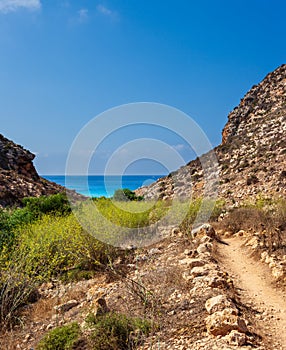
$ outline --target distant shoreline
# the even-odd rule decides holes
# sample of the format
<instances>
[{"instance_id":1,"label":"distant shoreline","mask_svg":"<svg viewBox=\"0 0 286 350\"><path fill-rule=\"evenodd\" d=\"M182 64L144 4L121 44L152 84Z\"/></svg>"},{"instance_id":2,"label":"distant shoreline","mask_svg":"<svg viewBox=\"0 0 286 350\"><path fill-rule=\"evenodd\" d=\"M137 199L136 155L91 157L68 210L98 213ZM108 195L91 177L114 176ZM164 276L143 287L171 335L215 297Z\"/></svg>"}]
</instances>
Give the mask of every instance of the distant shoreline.
<instances>
[{"instance_id":1,"label":"distant shoreline","mask_svg":"<svg viewBox=\"0 0 286 350\"><path fill-rule=\"evenodd\" d=\"M56 183L69 189L77 191L76 192L88 197L112 197L116 189L121 188L129 188L130 190L134 190L145 185L149 185L165 175L110 175L106 176L102 175L88 175L87 177L84 175L71 175L67 176L63 175L40 175L45 179Z\"/></svg>"}]
</instances>

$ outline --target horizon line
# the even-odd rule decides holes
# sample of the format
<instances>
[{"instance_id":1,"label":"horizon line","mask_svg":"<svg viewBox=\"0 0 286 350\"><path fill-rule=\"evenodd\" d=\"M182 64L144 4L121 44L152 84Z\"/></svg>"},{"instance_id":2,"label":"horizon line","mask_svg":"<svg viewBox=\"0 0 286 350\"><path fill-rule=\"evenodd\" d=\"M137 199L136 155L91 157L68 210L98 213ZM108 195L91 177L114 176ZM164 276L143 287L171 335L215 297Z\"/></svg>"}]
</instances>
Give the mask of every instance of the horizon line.
<instances>
[{"instance_id":1,"label":"horizon line","mask_svg":"<svg viewBox=\"0 0 286 350\"><path fill-rule=\"evenodd\" d=\"M45 176L166 176L169 174L122 174L112 174L108 175L102 174L87 174L89 175L81 174L68 174L70 175L64 174L40 174L38 175L42 177Z\"/></svg>"}]
</instances>

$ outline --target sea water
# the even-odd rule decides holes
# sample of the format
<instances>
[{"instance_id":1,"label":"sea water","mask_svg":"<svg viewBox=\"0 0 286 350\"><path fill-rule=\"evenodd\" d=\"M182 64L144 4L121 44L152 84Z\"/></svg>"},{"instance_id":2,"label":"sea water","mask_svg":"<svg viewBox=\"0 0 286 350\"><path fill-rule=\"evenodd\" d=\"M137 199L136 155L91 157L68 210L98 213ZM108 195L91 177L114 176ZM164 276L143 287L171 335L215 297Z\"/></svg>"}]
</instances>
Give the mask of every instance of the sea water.
<instances>
[{"instance_id":1,"label":"sea water","mask_svg":"<svg viewBox=\"0 0 286 350\"><path fill-rule=\"evenodd\" d=\"M134 190L140 187L151 184L164 175L134 175L112 176L91 175L87 176L76 176L54 175L41 175L46 179L53 182L66 187L66 188L74 190L79 193L89 197L99 197L103 196L108 197L112 197L115 191L120 188L127 188L131 190Z\"/></svg>"}]
</instances>

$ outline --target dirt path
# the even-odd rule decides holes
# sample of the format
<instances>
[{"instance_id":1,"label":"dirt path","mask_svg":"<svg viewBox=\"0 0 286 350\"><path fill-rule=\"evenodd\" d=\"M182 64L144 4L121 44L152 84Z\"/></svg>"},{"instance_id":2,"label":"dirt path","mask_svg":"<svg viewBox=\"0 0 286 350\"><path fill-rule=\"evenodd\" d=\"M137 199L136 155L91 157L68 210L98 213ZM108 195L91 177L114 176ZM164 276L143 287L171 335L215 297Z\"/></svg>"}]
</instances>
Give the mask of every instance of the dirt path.
<instances>
[{"instance_id":1,"label":"dirt path","mask_svg":"<svg viewBox=\"0 0 286 350\"><path fill-rule=\"evenodd\" d=\"M242 239L237 237L227 240L230 245L219 245L218 250L220 261L224 268L230 275L233 278L235 287L239 290L242 302L247 305L251 304L251 306L259 312L257 315L257 323L261 329L262 337L268 344L267 350L286 350L286 297L271 284L271 278L270 271L267 266L251 257L249 252L246 247L242 245Z\"/></svg>"}]
</instances>

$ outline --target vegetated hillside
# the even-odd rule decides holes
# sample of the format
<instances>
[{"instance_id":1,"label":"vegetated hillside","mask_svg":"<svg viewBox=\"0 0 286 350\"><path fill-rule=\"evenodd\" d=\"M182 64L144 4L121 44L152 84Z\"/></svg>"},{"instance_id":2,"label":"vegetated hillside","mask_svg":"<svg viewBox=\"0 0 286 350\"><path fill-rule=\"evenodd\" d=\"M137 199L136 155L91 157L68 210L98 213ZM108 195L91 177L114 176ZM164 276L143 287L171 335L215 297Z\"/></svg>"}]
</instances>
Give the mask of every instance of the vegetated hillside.
<instances>
[{"instance_id":1,"label":"vegetated hillside","mask_svg":"<svg viewBox=\"0 0 286 350\"><path fill-rule=\"evenodd\" d=\"M38 197L42 195L49 195L65 191L65 188L54 183L47 181L39 176L33 164L33 160L36 156L22 147L9 140L0 134L0 207L12 206L16 205L17 206L21 204L21 199L25 197Z\"/></svg>"},{"instance_id":2,"label":"vegetated hillside","mask_svg":"<svg viewBox=\"0 0 286 350\"><path fill-rule=\"evenodd\" d=\"M217 169L219 174L217 186L220 198L225 198L227 202L237 205L246 199L255 199L257 195L281 197L286 195L286 65L284 64L268 75L267 75L261 83L252 87L239 104L228 116L228 120L222 132L222 143L214 149L219 164L218 168L207 172L202 170L200 159L196 159L165 178L159 179L156 183L138 190L138 194L143 195L147 198L159 197L164 199L178 197L201 196L204 191L207 195L211 193L211 189L203 189L214 176ZM200 158L208 158L208 153Z\"/></svg>"}]
</instances>

